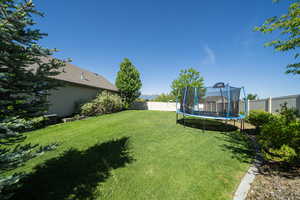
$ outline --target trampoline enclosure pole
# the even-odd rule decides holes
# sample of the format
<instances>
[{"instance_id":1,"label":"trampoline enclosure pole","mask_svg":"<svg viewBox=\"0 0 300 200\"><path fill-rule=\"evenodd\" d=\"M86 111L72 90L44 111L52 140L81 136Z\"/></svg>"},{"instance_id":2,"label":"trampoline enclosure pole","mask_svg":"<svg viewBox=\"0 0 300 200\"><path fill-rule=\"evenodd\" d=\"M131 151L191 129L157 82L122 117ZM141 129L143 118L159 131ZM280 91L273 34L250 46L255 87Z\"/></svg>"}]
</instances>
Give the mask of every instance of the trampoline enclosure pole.
<instances>
[{"instance_id":1,"label":"trampoline enclosure pole","mask_svg":"<svg viewBox=\"0 0 300 200\"><path fill-rule=\"evenodd\" d=\"M222 108L221 113L223 116L225 106L224 105L224 99L222 91L222 88L220 88L220 91L222 99Z\"/></svg>"},{"instance_id":2,"label":"trampoline enclosure pole","mask_svg":"<svg viewBox=\"0 0 300 200\"><path fill-rule=\"evenodd\" d=\"M193 108L193 114L195 114L195 106L197 103L197 89L195 86L194 91L194 95Z\"/></svg>"},{"instance_id":3,"label":"trampoline enclosure pole","mask_svg":"<svg viewBox=\"0 0 300 200\"><path fill-rule=\"evenodd\" d=\"M187 91L188 87L185 87L184 95L183 102L183 123L185 127L185 112L186 98Z\"/></svg>"},{"instance_id":4,"label":"trampoline enclosure pole","mask_svg":"<svg viewBox=\"0 0 300 200\"><path fill-rule=\"evenodd\" d=\"M244 96L244 103L245 101L244 106L244 112L246 113L244 113L246 117L248 114L248 104L247 106L248 102L248 101L244 87L242 87L243 92Z\"/></svg>"},{"instance_id":5,"label":"trampoline enclosure pole","mask_svg":"<svg viewBox=\"0 0 300 200\"><path fill-rule=\"evenodd\" d=\"M230 87L228 83L227 86L227 117L229 117L230 111L230 105L231 101L230 96Z\"/></svg>"},{"instance_id":6,"label":"trampoline enclosure pole","mask_svg":"<svg viewBox=\"0 0 300 200\"><path fill-rule=\"evenodd\" d=\"M200 94L201 90L202 89L197 88L197 92L198 90L197 95L197 104L199 115L200 113L200 104L201 92Z\"/></svg>"},{"instance_id":7,"label":"trampoline enclosure pole","mask_svg":"<svg viewBox=\"0 0 300 200\"><path fill-rule=\"evenodd\" d=\"M180 90L178 90L176 98L176 125L178 121L178 101Z\"/></svg>"}]
</instances>

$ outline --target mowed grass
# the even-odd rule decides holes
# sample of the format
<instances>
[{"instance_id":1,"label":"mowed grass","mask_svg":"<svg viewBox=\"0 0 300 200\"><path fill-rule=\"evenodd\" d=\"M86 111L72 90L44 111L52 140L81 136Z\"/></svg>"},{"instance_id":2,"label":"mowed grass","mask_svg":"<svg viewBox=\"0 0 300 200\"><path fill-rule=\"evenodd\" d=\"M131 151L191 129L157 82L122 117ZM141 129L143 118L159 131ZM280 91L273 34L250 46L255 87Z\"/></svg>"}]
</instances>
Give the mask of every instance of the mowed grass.
<instances>
[{"instance_id":1,"label":"mowed grass","mask_svg":"<svg viewBox=\"0 0 300 200\"><path fill-rule=\"evenodd\" d=\"M31 173L24 181L24 186L19 189L15 199L56 199L118 199L122 200L159 199L167 200L184 199L199 199L203 200L210 199L232 199L233 194L241 179L249 166L250 159L248 145L242 134L236 131L228 133L217 131L203 131L197 128L186 127L175 123L175 112L146 111L126 111L112 114L56 125L32 132L27 133L26 143L39 144L44 145L55 142L61 143L56 150L44 154L30 161L24 166L15 171L26 171Z\"/></svg>"}]
</instances>

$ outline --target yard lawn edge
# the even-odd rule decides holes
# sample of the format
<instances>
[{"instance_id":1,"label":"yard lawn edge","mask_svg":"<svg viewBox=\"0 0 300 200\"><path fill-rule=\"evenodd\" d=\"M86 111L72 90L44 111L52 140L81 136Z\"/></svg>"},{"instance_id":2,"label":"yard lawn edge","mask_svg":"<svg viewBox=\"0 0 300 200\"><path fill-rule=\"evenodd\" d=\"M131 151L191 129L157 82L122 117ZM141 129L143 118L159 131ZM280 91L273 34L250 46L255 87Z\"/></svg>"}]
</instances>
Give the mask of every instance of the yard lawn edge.
<instances>
[{"instance_id":1,"label":"yard lawn edge","mask_svg":"<svg viewBox=\"0 0 300 200\"><path fill-rule=\"evenodd\" d=\"M233 200L242 200L246 199L248 193L251 187L252 182L253 182L258 171L258 169L256 165L251 165L253 166L250 166L244 177L242 179L234 195Z\"/></svg>"},{"instance_id":2,"label":"yard lawn edge","mask_svg":"<svg viewBox=\"0 0 300 200\"><path fill-rule=\"evenodd\" d=\"M255 151L256 154L254 158L253 164L251 165L246 173L242 179L237 189L234 194L233 200L245 200L247 197L247 195L251 188L251 184L254 182L255 178L255 177L258 173L258 169L260 165L261 166L263 159L262 161L262 156L260 155L259 146L254 137L251 137L248 135L249 140L252 141Z\"/></svg>"}]
</instances>

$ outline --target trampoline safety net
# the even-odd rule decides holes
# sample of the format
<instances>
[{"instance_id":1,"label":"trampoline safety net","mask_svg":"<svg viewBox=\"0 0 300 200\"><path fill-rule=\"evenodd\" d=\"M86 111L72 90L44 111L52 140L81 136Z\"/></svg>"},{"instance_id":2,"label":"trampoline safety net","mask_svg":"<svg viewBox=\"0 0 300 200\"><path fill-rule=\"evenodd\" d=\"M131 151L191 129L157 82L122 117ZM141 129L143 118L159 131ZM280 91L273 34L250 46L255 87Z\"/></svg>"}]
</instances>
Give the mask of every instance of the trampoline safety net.
<instances>
[{"instance_id":1,"label":"trampoline safety net","mask_svg":"<svg viewBox=\"0 0 300 200\"><path fill-rule=\"evenodd\" d=\"M230 117L239 117L240 92L242 88L232 87L228 85L222 87L209 87L203 88L191 87L187 87L181 90L180 94L178 96L178 102L180 105L179 111L187 114L200 116L221 117L229 118Z\"/></svg>"}]
</instances>

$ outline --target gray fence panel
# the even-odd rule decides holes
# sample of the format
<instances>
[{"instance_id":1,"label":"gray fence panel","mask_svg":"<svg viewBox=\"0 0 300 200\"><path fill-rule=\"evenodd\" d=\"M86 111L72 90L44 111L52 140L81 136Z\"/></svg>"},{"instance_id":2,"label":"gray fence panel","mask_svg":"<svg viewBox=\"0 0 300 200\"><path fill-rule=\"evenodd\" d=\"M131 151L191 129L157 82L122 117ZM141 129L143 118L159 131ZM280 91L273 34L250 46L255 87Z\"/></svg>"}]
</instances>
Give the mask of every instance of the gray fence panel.
<instances>
[{"instance_id":1,"label":"gray fence panel","mask_svg":"<svg viewBox=\"0 0 300 200\"><path fill-rule=\"evenodd\" d=\"M266 111L268 110L268 106L267 99L263 99L261 100L257 100L249 101L249 104L250 110L261 110Z\"/></svg>"},{"instance_id":2,"label":"gray fence panel","mask_svg":"<svg viewBox=\"0 0 300 200\"><path fill-rule=\"evenodd\" d=\"M300 113L300 96L298 96L296 102L296 107Z\"/></svg>"},{"instance_id":3,"label":"gray fence panel","mask_svg":"<svg viewBox=\"0 0 300 200\"><path fill-rule=\"evenodd\" d=\"M281 108L280 104L281 105L283 105L286 101L288 109L289 108L295 108L299 110L300 112L300 95L292 95L288 96L271 98L271 112L273 113L278 112ZM267 99L253 100L249 102L250 111L253 110L263 110L267 112L269 112L269 104L270 100L269 98Z\"/></svg>"},{"instance_id":4,"label":"gray fence panel","mask_svg":"<svg viewBox=\"0 0 300 200\"><path fill-rule=\"evenodd\" d=\"M290 108L297 108L297 101L296 103L297 98L295 97L288 97L284 98L273 98L272 101L272 113L278 112L279 111L281 107L280 105L282 105L286 102L287 103L287 107Z\"/></svg>"},{"instance_id":5,"label":"gray fence panel","mask_svg":"<svg viewBox=\"0 0 300 200\"><path fill-rule=\"evenodd\" d=\"M239 112L244 112L245 111L244 106L244 102L240 101L239 104Z\"/></svg>"}]
</instances>

